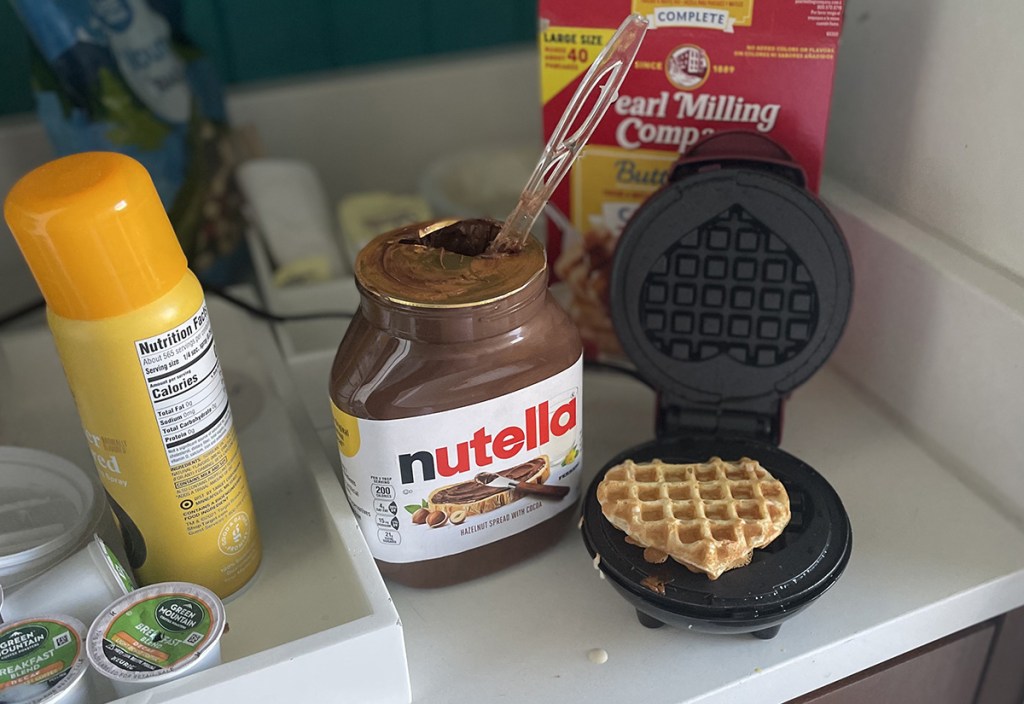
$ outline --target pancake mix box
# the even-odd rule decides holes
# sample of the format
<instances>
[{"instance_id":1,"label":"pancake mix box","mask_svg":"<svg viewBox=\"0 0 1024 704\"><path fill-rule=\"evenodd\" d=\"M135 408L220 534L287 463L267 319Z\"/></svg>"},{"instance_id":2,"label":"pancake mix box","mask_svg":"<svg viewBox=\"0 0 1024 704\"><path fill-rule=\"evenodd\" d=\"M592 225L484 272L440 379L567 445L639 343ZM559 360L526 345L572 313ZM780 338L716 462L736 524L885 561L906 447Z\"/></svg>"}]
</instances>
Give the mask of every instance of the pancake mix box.
<instances>
[{"instance_id":1,"label":"pancake mix box","mask_svg":"<svg viewBox=\"0 0 1024 704\"><path fill-rule=\"evenodd\" d=\"M540 64L545 140L552 134L581 78L624 18L632 12L648 16L651 27L615 101L551 201L548 254L552 267L553 291L577 322L590 357L621 354L608 314L608 280L616 239L635 208L667 180L673 163L701 138L722 130L749 130L768 137L780 144L806 172L807 186L816 193L820 176L844 0L689 0L683 3L645 0L540 0Z\"/></svg>"}]
</instances>

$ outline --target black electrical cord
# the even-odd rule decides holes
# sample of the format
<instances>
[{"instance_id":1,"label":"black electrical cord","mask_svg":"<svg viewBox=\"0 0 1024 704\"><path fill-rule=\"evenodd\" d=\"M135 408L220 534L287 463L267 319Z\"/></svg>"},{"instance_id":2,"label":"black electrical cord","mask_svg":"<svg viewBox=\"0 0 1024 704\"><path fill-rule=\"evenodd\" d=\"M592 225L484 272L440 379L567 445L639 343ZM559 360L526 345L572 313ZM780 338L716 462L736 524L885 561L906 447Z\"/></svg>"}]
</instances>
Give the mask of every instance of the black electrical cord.
<instances>
[{"instance_id":1,"label":"black electrical cord","mask_svg":"<svg viewBox=\"0 0 1024 704\"><path fill-rule=\"evenodd\" d=\"M207 293L212 294L258 318L274 322L327 319L351 319L355 313L345 312L319 312L285 315L278 315L252 304L229 293L220 287L204 284L203 288ZM622 373L648 386L648 382L634 369L616 364L589 360L584 363L584 368L590 371ZM0 318L0 328L45 307L45 300L39 299L23 306L7 314Z\"/></svg>"},{"instance_id":2,"label":"black electrical cord","mask_svg":"<svg viewBox=\"0 0 1024 704\"><path fill-rule=\"evenodd\" d=\"M257 317L274 322L282 322L300 320L309 320L331 318L343 318L348 319L353 317L353 313L339 312L327 312L289 315L285 316L274 314L251 304L232 295L218 287L204 284L205 290L242 309ZM590 371L620 373L631 377L646 386L651 386L635 369L621 365L587 359L584 363L584 368Z\"/></svg>"},{"instance_id":3,"label":"black electrical cord","mask_svg":"<svg viewBox=\"0 0 1024 704\"><path fill-rule=\"evenodd\" d=\"M212 294L233 305L242 309L256 317L273 322L282 322L306 320L331 319L350 319L354 316L354 312L318 312L283 315L273 313L236 297L219 287L204 283L203 287L206 292Z\"/></svg>"},{"instance_id":4,"label":"black electrical cord","mask_svg":"<svg viewBox=\"0 0 1024 704\"><path fill-rule=\"evenodd\" d=\"M41 298L17 309L0 317L0 327L10 324L21 318L33 313L45 307L45 301Z\"/></svg>"},{"instance_id":5,"label":"black electrical cord","mask_svg":"<svg viewBox=\"0 0 1024 704\"><path fill-rule=\"evenodd\" d=\"M231 294L219 287L204 284L203 288L207 293L212 294L258 318L274 322L326 319L351 319L355 313L347 312L319 312L285 315L276 314L249 303ZM12 323L45 307L45 301L41 298L0 317L0 328Z\"/></svg>"}]
</instances>

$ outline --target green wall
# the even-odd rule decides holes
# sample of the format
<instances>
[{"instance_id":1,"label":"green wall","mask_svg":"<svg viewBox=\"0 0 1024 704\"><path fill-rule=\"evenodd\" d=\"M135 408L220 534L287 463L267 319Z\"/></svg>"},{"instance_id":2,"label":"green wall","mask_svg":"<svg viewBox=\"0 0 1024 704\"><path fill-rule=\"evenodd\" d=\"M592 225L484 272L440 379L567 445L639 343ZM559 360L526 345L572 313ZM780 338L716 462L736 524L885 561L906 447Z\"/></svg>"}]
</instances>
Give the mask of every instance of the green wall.
<instances>
[{"instance_id":1,"label":"green wall","mask_svg":"<svg viewBox=\"0 0 1024 704\"><path fill-rule=\"evenodd\" d=\"M359 3L352 0L181 0L187 34L216 62L222 78L232 84L391 61L446 54L473 49L536 41L536 0L365 0ZM29 41L8 1L0 0L0 115L33 111L34 105L29 83Z\"/></svg>"},{"instance_id":2,"label":"green wall","mask_svg":"<svg viewBox=\"0 0 1024 704\"><path fill-rule=\"evenodd\" d=\"M34 103L29 84L29 40L11 6L6 0L0 0L0 115L34 110Z\"/></svg>"}]
</instances>

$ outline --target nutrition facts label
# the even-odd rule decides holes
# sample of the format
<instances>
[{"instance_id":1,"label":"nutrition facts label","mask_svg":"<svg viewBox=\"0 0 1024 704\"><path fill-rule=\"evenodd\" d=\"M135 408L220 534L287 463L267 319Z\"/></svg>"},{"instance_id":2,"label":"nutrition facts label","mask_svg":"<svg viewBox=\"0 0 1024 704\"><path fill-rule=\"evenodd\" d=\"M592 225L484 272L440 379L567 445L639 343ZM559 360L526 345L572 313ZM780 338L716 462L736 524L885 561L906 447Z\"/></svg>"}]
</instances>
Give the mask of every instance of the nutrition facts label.
<instances>
[{"instance_id":1,"label":"nutrition facts label","mask_svg":"<svg viewBox=\"0 0 1024 704\"><path fill-rule=\"evenodd\" d=\"M395 489L385 477L375 477L376 481L371 486L378 540L382 543L388 545L397 545L401 543L400 522L397 516L398 508Z\"/></svg>"},{"instance_id":2,"label":"nutrition facts label","mask_svg":"<svg viewBox=\"0 0 1024 704\"><path fill-rule=\"evenodd\" d=\"M169 462L173 466L193 460L217 445L231 429L232 423L222 371L214 349L214 341L205 302L197 312L185 322L173 329L156 336L135 341L136 347Z\"/></svg>"}]
</instances>

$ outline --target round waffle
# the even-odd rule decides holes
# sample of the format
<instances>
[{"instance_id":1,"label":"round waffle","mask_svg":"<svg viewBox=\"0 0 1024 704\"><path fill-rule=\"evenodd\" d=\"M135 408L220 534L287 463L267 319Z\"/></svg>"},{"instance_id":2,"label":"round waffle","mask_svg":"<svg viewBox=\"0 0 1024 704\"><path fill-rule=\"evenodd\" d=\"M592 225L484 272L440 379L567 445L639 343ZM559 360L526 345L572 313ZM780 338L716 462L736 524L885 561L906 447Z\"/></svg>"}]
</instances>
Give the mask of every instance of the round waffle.
<instances>
[{"instance_id":1,"label":"round waffle","mask_svg":"<svg viewBox=\"0 0 1024 704\"><path fill-rule=\"evenodd\" d=\"M597 488L597 498L604 516L635 543L646 548L644 556L653 561L662 553L692 570L702 572L714 581L725 571L748 564L754 549L768 545L783 532L791 517L789 498L785 487L757 462L746 457L731 463L714 456L707 463L667 464L658 459L640 464L628 460L608 470Z\"/></svg>"}]
</instances>

